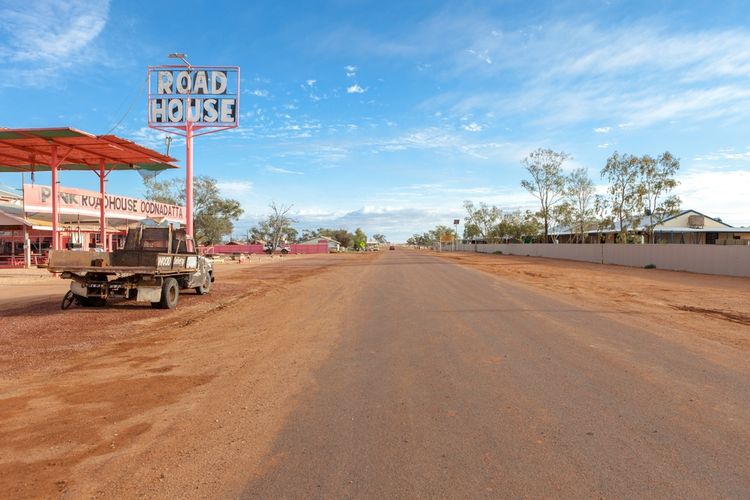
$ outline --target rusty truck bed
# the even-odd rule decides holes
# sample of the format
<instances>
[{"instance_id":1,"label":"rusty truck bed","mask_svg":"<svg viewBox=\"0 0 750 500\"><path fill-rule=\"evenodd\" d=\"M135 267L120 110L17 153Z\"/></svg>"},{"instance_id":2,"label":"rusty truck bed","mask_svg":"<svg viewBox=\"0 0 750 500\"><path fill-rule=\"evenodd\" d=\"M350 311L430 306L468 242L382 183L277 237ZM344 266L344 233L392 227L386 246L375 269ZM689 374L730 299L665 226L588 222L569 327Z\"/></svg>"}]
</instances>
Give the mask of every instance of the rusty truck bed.
<instances>
[{"instance_id":1,"label":"rusty truck bed","mask_svg":"<svg viewBox=\"0 0 750 500\"><path fill-rule=\"evenodd\" d=\"M67 272L79 275L91 273L118 275L122 276L140 274L165 275L187 273L193 273L197 268L197 254L177 254L139 251L118 250L113 252L75 251L61 251L50 251L48 268L49 272L60 273Z\"/></svg>"}]
</instances>

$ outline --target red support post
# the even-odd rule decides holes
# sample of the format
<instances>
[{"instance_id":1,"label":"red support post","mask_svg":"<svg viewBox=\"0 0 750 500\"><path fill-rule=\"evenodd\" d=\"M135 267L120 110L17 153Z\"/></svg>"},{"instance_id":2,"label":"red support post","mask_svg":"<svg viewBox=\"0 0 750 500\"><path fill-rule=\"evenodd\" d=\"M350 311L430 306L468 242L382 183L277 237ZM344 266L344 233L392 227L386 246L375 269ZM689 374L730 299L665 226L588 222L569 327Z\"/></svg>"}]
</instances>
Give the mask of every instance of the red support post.
<instances>
[{"instance_id":1,"label":"red support post","mask_svg":"<svg viewBox=\"0 0 750 500\"><path fill-rule=\"evenodd\" d=\"M51 155L50 166L51 170L52 208L52 248L55 250L59 250L58 221L58 206L57 183L57 175L58 161L57 146L53 145L51 148Z\"/></svg>"},{"instance_id":2,"label":"red support post","mask_svg":"<svg viewBox=\"0 0 750 500\"><path fill-rule=\"evenodd\" d=\"M190 119L189 113L190 105L190 99L187 100L186 140L186 228L187 236L193 236L193 123Z\"/></svg>"},{"instance_id":3,"label":"red support post","mask_svg":"<svg viewBox=\"0 0 750 500\"><path fill-rule=\"evenodd\" d=\"M106 237L106 229L105 206L105 163L103 159L100 159L99 170L98 174L100 183L100 240L103 251L108 251L108 247Z\"/></svg>"}]
</instances>

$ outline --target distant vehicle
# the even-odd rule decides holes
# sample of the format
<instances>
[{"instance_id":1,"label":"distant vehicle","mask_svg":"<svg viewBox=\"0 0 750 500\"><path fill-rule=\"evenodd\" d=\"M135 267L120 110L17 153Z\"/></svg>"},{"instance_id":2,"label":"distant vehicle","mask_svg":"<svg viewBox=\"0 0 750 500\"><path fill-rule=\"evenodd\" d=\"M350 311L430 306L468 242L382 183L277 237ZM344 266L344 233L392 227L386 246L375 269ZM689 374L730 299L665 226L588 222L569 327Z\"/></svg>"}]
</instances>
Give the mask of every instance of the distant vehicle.
<instances>
[{"instance_id":1,"label":"distant vehicle","mask_svg":"<svg viewBox=\"0 0 750 500\"><path fill-rule=\"evenodd\" d=\"M51 250L49 254L48 271L61 274L62 279L71 279L70 290L63 299L61 306L64 310L74 303L88 307L103 306L110 297L117 296L142 302L150 302L153 307L171 309L177 306L180 290L193 288L199 296L208 293L214 280L212 261L198 254L192 237L186 236L185 228L176 230L171 227L147 227L140 225L128 229L124 249L108 252Z\"/></svg>"},{"instance_id":2,"label":"distant vehicle","mask_svg":"<svg viewBox=\"0 0 750 500\"><path fill-rule=\"evenodd\" d=\"M395 251L395 247L394 245L390 245L389 248L389 250L393 251L394 249Z\"/></svg>"},{"instance_id":3,"label":"distant vehicle","mask_svg":"<svg viewBox=\"0 0 750 500\"><path fill-rule=\"evenodd\" d=\"M284 255L288 254L291 250L291 246L284 244L280 244L280 245L276 247L275 251L279 252ZM270 254L274 253L274 250L271 245L266 245L264 249L265 253L270 255Z\"/></svg>"}]
</instances>

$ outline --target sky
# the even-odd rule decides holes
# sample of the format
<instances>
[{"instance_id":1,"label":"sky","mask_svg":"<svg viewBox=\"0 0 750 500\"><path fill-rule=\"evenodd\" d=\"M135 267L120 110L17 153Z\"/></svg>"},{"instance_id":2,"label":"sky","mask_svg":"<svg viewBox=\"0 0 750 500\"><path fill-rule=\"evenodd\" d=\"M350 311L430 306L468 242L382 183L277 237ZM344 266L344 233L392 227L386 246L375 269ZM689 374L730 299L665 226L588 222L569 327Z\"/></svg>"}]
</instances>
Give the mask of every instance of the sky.
<instances>
[{"instance_id":1,"label":"sky","mask_svg":"<svg viewBox=\"0 0 750 500\"><path fill-rule=\"evenodd\" d=\"M97 134L114 133L165 153L164 133L146 127L147 66L175 63L166 55L182 51L193 65L241 66L240 127L195 139L195 174L215 177L223 194L241 201L245 213L233 233L240 236L269 211L269 202L292 206L297 228L342 227L384 234L393 242L463 217L462 201L486 202L508 210L534 208L534 199L519 186L525 172L520 160L540 146L571 154L565 170L585 167L602 190L605 186L599 172L613 152L657 155L668 150L681 160L678 191L683 206L737 225L750 225L750 11L744 1L395 1L320 0L315 2L129 1L0 0L0 127L69 126ZM106 189L117 194L143 196L142 178L135 172L114 172ZM97 177L91 173L62 172L63 186L97 189ZM184 166L184 142L175 136L170 152ZM20 175L0 173L0 184L20 186ZM182 169L160 174L159 179L185 176ZM48 174L37 174L36 183L50 183Z\"/></svg>"}]
</instances>

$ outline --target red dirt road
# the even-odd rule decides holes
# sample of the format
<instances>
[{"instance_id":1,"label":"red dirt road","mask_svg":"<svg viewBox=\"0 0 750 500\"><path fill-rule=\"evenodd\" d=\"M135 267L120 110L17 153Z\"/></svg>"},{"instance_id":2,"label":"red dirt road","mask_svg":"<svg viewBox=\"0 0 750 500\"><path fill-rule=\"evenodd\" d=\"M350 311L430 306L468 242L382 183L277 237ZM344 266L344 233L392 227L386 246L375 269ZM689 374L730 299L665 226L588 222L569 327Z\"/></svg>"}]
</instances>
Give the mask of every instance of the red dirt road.
<instances>
[{"instance_id":1,"label":"red dirt road","mask_svg":"<svg viewBox=\"0 0 750 500\"><path fill-rule=\"evenodd\" d=\"M100 310L75 308L62 312L51 301L2 311L0 353L0 489L6 497L251 498L358 497L362 498L612 496L746 497L750 491L750 429L749 280L468 254L445 256L399 250L380 254L313 256L258 266L227 265L220 269L215 293L207 297L183 295L178 311L158 311L124 303Z\"/></svg>"}]
</instances>

